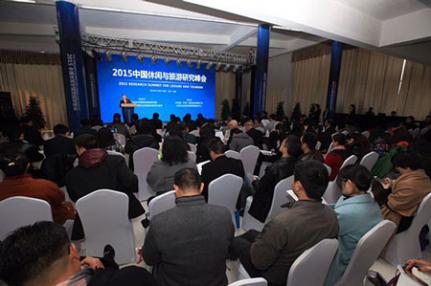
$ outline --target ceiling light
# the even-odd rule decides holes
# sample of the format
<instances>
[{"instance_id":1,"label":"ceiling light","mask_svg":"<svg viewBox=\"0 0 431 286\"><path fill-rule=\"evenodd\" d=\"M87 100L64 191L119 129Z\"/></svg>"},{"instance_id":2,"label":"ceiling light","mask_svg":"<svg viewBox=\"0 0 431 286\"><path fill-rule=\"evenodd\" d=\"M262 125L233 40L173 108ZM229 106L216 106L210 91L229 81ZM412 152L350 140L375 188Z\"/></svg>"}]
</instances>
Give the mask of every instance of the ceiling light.
<instances>
[{"instance_id":1,"label":"ceiling light","mask_svg":"<svg viewBox=\"0 0 431 286\"><path fill-rule=\"evenodd\" d=\"M152 55L151 59L151 63L154 64L156 64L157 60L157 59L155 55Z\"/></svg>"},{"instance_id":2,"label":"ceiling light","mask_svg":"<svg viewBox=\"0 0 431 286\"><path fill-rule=\"evenodd\" d=\"M179 68L180 67L182 66L182 60L178 58L176 61L176 62Z\"/></svg>"},{"instance_id":3,"label":"ceiling light","mask_svg":"<svg viewBox=\"0 0 431 286\"><path fill-rule=\"evenodd\" d=\"M207 62L206 68L207 70L211 69L211 68L213 65L212 61L211 63L210 61L208 64Z\"/></svg>"},{"instance_id":4,"label":"ceiling light","mask_svg":"<svg viewBox=\"0 0 431 286\"><path fill-rule=\"evenodd\" d=\"M168 58L165 58L165 64L168 65L170 64L170 58L166 57Z\"/></svg>"},{"instance_id":5,"label":"ceiling light","mask_svg":"<svg viewBox=\"0 0 431 286\"><path fill-rule=\"evenodd\" d=\"M123 59L123 61L127 63L128 61L128 56L126 52L124 51L120 53L122 54L121 55Z\"/></svg>"},{"instance_id":6,"label":"ceiling light","mask_svg":"<svg viewBox=\"0 0 431 286\"><path fill-rule=\"evenodd\" d=\"M106 53L106 59L109 61L113 60L112 59L112 54L110 50L107 50Z\"/></svg>"},{"instance_id":7,"label":"ceiling light","mask_svg":"<svg viewBox=\"0 0 431 286\"><path fill-rule=\"evenodd\" d=\"M197 69L200 69L201 65L201 60L198 60L196 66Z\"/></svg>"},{"instance_id":8,"label":"ceiling light","mask_svg":"<svg viewBox=\"0 0 431 286\"><path fill-rule=\"evenodd\" d=\"M187 64L189 68L193 68L193 63L189 60L188 59Z\"/></svg>"},{"instance_id":9,"label":"ceiling light","mask_svg":"<svg viewBox=\"0 0 431 286\"><path fill-rule=\"evenodd\" d=\"M138 54L137 57L138 62L141 64L143 64L144 60L144 55L140 54Z\"/></svg>"},{"instance_id":10,"label":"ceiling light","mask_svg":"<svg viewBox=\"0 0 431 286\"><path fill-rule=\"evenodd\" d=\"M217 71L220 70L220 69L222 65L221 63L217 63L215 68Z\"/></svg>"},{"instance_id":11,"label":"ceiling light","mask_svg":"<svg viewBox=\"0 0 431 286\"><path fill-rule=\"evenodd\" d=\"M28 3L36 3L36 1L34 0L12 0L13 2Z\"/></svg>"}]
</instances>

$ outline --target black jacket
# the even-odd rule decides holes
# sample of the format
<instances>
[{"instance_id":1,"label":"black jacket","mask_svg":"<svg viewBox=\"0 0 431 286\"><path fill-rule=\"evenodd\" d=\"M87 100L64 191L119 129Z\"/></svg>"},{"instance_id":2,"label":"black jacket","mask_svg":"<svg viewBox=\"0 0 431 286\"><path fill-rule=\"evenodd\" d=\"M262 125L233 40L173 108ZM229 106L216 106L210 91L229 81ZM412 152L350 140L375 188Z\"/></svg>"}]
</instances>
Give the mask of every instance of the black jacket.
<instances>
[{"instance_id":1,"label":"black jacket","mask_svg":"<svg viewBox=\"0 0 431 286\"><path fill-rule=\"evenodd\" d=\"M253 140L254 141L254 145L260 148L261 149L263 149L264 138L264 134L260 131L254 128L251 128L250 130L246 132Z\"/></svg>"},{"instance_id":2,"label":"black jacket","mask_svg":"<svg viewBox=\"0 0 431 286\"><path fill-rule=\"evenodd\" d=\"M219 177L225 174L231 174L236 175L244 179L244 174L245 174L243 166L242 161L227 157L223 155L217 158L213 161L206 164L202 167L201 179L204 184L204 189L202 193L204 196L206 201L208 201L208 186L210 182Z\"/></svg>"},{"instance_id":3,"label":"black jacket","mask_svg":"<svg viewBox=\"0 0 431 286\"><path fill-rule=\"evenodd\" d=\"M124 159L120 156L110 155L106 155L106 151L99 149L89 149L80 158L79 166L71 170L66 176L66 183L67 191L71 200L75 202L80 198L94 191L101 189L110 189L120 191L128 195L129 199L129 218L135 218L146 212L140 203L133 194L138 192L138 180L136 176L132 171L128 169ZM83 234L79 219L75 219L74 230L73 229L72 239L75 240L82 238Z\"/></svg>"},{"instance_id":4,"label":"black jacket","mask_svg":"<svg viewBox=\"0 0 431 286\"><path fill-rule=\"evenodd\" d=\"M110 269L99 269L95 271L93 276L87 286L115 286L119 285L138 286L158 286L154 279L149 272L145 269L141 267L133 266L129 266L118 270Z\"/></svg>"},{"instance_id":5,"label":"black jacket","mask_svg":"<svg viewBox=\"0 0 431 286\"><path fill-rule=\"evenodd\" d=\"M74 140L63 136L55 136L55 137L49 140L44 142L44 153L46 157L48 157L59 154L64 155L70 154L71 155L75 155L76 153L75 146L73 141Z\"/></svg>"},{"instance_id":6,"label":"black jacket","mask_svg":"<svg viewBox=\"0 0 431 286\"><path fill-rule=\"evenodd\" d=\"M257 182L255 183L256 191L255 195L253 197L253 201L249 210L249 214L264 223L267 216L271 205L274 193L274 189L277 183L281 180L293 175L295 166L296 162L297 164L298 159L294 157L283 157L266 168L264 176Z\"/></svg>"}]
</instances>

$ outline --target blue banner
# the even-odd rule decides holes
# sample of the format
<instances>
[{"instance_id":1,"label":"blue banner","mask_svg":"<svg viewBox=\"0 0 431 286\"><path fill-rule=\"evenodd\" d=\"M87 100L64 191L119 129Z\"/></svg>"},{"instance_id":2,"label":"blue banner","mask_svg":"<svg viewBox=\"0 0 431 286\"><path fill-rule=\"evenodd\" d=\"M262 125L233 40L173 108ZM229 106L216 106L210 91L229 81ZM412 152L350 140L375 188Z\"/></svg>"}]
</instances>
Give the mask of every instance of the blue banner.
<instances>
[{"instance_id":1,"label":"blue banner","mask_svg":"<svg viewBox=\"0 0 431 286\"><path fill-rule=\"evenodd\" d=\"M59 26L60 44L61 56L63 75L63 81L65 92L69 126L71 130L76 131L79 129L81 119L89 119L89 113L86 93L84 71L83 60L81 48L81 42L78 7L71 3L64 1L56 1L58 28Z\"/></svg>"},{"instance_id":2,"label":"blue banner","mask_svg":"<svg viewBox=\"0 0 431 286\"><path fill-rule=\"evenodd\" d=\"M117 113L122 114L120 103L124 95L132 103L136 105L134 112L138 114L140 118L151 118L154 112L160 113L160 120L169 121L169 115L174 114L181 117L188 113L194 118L200 113L207 118L214 118L215 112L215 72L214 68L207 70L204 64L198 69L195 63L190 67L184 62L179 67L174 60L168 64L164 60L160 59L153 63L150 58L144 58L141 64L135 56L129 56L125 62L121 55L113 55L110 61L103 57L97 61L97 69L101 117L104 122L112 122L113 115Z\"/></svg>"},{"instance_id":3,"label":"blue banner","mask_svg":"<svg viewBox=\"0 0 431 286\"><path fill-rule=\"evenodd\" d=\"M259 25L258 30L257 41L256 64L254 86L254 88L252 114L255 119L257 113L265 110L267 79L268 61L269 49L270 27L267 23L263 25Z\"/></svg>"},{"instance_id":4,"label":"blue banner","mask_svg":"<svg viewBox=\"0 0 431 286\"><path fill-rule=\"evenodd\" d=\"M332 42L331 56L331 60L329 80L328 88L327 101L327 110L328 112L327 117L332 118L335 116L336 110L337 95L338 91L339 78L341 69L342 51L342 43L335 41Z\"/></svg>"}]
</instances>

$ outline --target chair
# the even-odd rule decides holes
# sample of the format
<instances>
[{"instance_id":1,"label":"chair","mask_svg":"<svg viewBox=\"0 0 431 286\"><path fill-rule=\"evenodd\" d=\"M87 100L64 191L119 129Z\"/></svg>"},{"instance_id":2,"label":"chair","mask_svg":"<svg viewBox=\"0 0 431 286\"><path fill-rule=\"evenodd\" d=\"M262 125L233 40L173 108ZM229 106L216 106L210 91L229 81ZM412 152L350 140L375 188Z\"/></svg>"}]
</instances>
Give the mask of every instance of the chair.
<instances>
[{"instance_id":1,"label":"chair","mask_svg":"<svg viewBox=\"0 0 431 286\"><path fill-rule=\"evenodd\" d=\"M150 201L149 206L149 219L150 219L158 214L159 214L174 207L175 207L175 201L176 197L175 192L174 190L167 192L158 196L157 196Z\"/></svg>"},{"instance_id":2,"label":"chair","mask_svg":"<svg viewBox=\"0 0 431 286\"><path fill-rule=\"evenodd\" d=\"M335 204L341 195L341 191L336 184L337 178L335 178L334 181L329 182L328 186L323 196L324 200L329 204ZM351 155L345 160L340 168L340 170L349 165L351 165L355 164L357 160L357 156L353 155Z\"/></svg>"},{"instance_id":3,"label":"chair","mask_svg":"<svg viewBox=\"0 0 431 286\"><path fill-rule=\"evenodd\" d=\"M324 164L324 166L327 170L329 175L330 173L331 175L332 168L326 164Z\"/></svg>"},{"instance_id":4,"label":"chair","mask_svg":"<svg viewBox=\"0 0 431 286\"><path fill-rule=\"evenodd\" d=\"M208 204L223 206L227 208L231 212L234 225L236 224L235 215L236 205L241 188L243 184L243 180L241 177L231 174L226 174L210 182L208 189Z\"/></svg>"},{"instance_id":5,"label":"chair","mask_svg":"<svg viewBox=\"0 0 431 286\"><path fill-rule=\"evenodd\" d=\"M250 278L248 279L243 279L232 283L227 286L266 286L268 285L266 280L263 278Z\"/></svg>"},{"instance_id":6,"label":"chair","mask_svg":"<svg viewBox=\"0 0 431 286\"><path fill-rule=\"evenodd\" d=\"M274 194L271 206L265 223L269 222L272 218L276 216L283 211L282 205L288 202L287 197L287 191L292 189L293 177L294 179L293 175L280 181L276 185L274 190Z\"/></svg>"},{"instance_id":7,"label":"chair","mask_svg":"<svg viewBox=\"0 0 431 286\"><path fill-rule=\"evenodd\" d=\"M243 164L244 169L245 173L249 175L253 175L260 152L259 148L253 145L249 145L241 149L239 153L240 153L240 158Z\"/></svg>"},{"instance_id":8,"label":"chair","mask_svg":"<svg viewBox=\"0 0 431 286\"><path fill-rule=\"evenodd\" d=\"M266 223L267 223L274 217L280 213L284 209L280 206L288 202L287 198L287 194L291 194L286 192L291 189L293 181L293 176L289 177L284 179L278 182L274 189L274 193L272 203L266 219L264 223L256 219L248 213L253 199L251 196L247 198L246 206L244 211L244 215L242 225L242 229L246 230L254 229L258 231L261 231ZM297 197L295 195L294 199Z\"/></svg>"},{"instance_id":9,"label":"chair","mask_svg":"<svg viewBox=\"0 0 431 286\"><path fill-rule=\"evenodd\" d=\"M215 137L218 137L223 143L224 139L225 139L222 131L216 130L215 133Z\"/></svg>"},{"instance_id":10,"label":"chair","mask_svg":"<svg viewBox=\"0 0 431 286\"><path fill-rule=\"evenodd\" d=\"M118 264L123 264L130 263L135 261L135 243L132 222L128 219L129 197L124 193L106 189L102 189L93 192L79 199L76 203L76 208L81 220L85 236L85 247L86 255L90 256L103 257L103 250L106 245L111 245L115 251L115 259Z\"/></svg>"},{"instance_id":11,"label":"chair","mask_svg":"<svg viewBox=\"0 0 431 286\"><path fill-rule=\"evenodd\" d=\"M133 157L134 168L134 172L138 179L139 191L137 196L140 201L143 201L155 195L151 190L147 183L147 175L151 168L154 162L158 160L158 150L148 147L144 147L134 152Z\"/></svg>"},{"instance_id":12,"label":"chair","mask_svg":"<svg viewBox=\"0 0 431 286\"><path fill-rule=\"evenodd\" d=\"M0 241L7 237L11 232L23 226L29 225L39 221L53 221L51 206L46 201L39 199L21 196L14 196L0 201Z\"/></svg>"},{"instance_id":13,"label":"chair","mask_svg":"<svg viewBox=\"0 0 431 286\"><path fill-rule=\"evenodd\" d=\"M334 285L339 286L363 286L363 281L369 269L375 262L395 230L396 226L394 223L388 220L383 220L366 233L358 242L349 264L340 280Z\"/></svg>"},{"instance_id":14,"label":"chair","mask_svg":"<svg viewBox=\"0 0 431 286\"><path fill-rule=\"evenodd\" d=\"M206 161L201 162L197 164L197 169L199 174L201 175L202 171L202 169L203 165L204 165L210 162L210 160L206 160Z\"/></svg>"},{"instance_id":15,"label":"chair","mask_svg":"<svg viewBox=\"0 0 431 286\"><path fill-rule=\"evenodd\" d=\"M241 160L241 157L239 152L233 150L229 150L225 152L225 156L229 158L231 158Z\"/></svg>"},{"instance_id":16,"label":"chair","mask_svg":"<svg viewBox=\"0 0 431 286\"><path fill-rule=\"evenodd\" d=\"M196 153L197 149L197 145L196 144L188 143L189 148L190 146L190 151L194 153Z\"/></svg>"},{"instance_id":17,"label":"chair","mask_svg":"<svg viewBox=\"0 0 431 286\"><path fill-rule=\"evenodd\" d=\"M196 163L196 154L194 152L188 151L186 152L188 152L188 156L189 160L195 163Z\"/></svg>"},{"instance_id":18,"label":"chair","mask_svg":"<svg viewBox=\"0 0 431 286\"><path fill-rule=\"evenodd\" d=\"M323 286L331 263L336 253L338 245L338 241L335 239L324 239L309 249L303 252L293 263L289 271L287 282L287 286L302 286L306 285Z\"/></svg>"},{"instance_id":19,"label":"chair","mask_svg":"<svg viewBox=\"0 0 431 286\"><path fill-rule=\"evenodd\" d=\"M366 167L370 172L379 158L379 154L378 153L373 151L367 154L361 159L360 164L361 165L365 167Z\"/></svg>"},{"instance_id":20,"label":"chair","mask_svg":"<svg viewBox=\"0 0 431 286\"><path fill-rule=\"evenodd\" d=\"M317 141L315 148L316 150L320 150L320 149L322 145L323 144L319 141Z\"/></svg>"},{"instance_id":21,"label":"chair","mask_svg":"<svg viewBox=\"0 0 431 286\"><path fill-rule=\"evenodd\" d=\"M423 226L427 225L431 217L431 192L423 199L413 220L410 226L407 230L397 234L390 240L383 254L383 258L390 263L395 266L399 265L403 265L407 259L418 258L422 257L422 253L420 245L419 236L421 230Z\"/></svg>"},{"instance_id":22,"label":"chair","mask_svg":"<svg viewBox=\"0 0 431 286\"><path fill-rule=\"evenodd\" d=\"M122 146L125 146L126 144L126 136L120 133L115 133L114 136L115 140Z\"/></svg>"},{"instance_id":23,"label":"chair","mask_svg":"<svg viewBox=\"0 0 431 286\"><path fill-rule=\"evenodd\" d=\"M111 150L107 150L108 155L111 155L120 156L124 158L125 158L124 154L121 153L116 151Z\"/></svg>"}]
</instances>

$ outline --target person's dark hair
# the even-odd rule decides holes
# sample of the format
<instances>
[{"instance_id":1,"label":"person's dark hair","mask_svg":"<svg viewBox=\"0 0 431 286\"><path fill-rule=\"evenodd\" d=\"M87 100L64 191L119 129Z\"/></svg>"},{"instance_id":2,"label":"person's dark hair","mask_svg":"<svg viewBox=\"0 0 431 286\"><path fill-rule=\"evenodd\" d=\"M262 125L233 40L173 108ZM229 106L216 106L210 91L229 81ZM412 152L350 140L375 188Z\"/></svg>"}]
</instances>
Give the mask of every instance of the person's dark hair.
<instances>
[{"instance_id":1,"label":"person's dark hair","mask_svg":"<svg viewBox=\"0 0 431 286\"><path fill-rule=\"evenodd\" d=\"M334 141L341 145L345 145L346 143L346 136L342 133L339 132L337 133L332 137Z\"/></svg>"},{"instance_id":2,"label":"person's dark hair","mask_svg":"<svg viewBox=\"0 0 431 286\"><path fill-rule=\"evenodd\" d=\"M341 190L342 186L342 182L349 180L353 182L354 184L360 191L365 192L369 189L373 181L373 177L370 171L365 167L361 165L349 165L340 170L338 174L336 183Z\"/></svg>"},{"instance_id":3,"label":"person's dark hair","mask_svg":"<svg viewBox=\"0 0 431 286\"><path fill-rule=\"evenodd\" d=\"M50 222L38 222L32 225L22 227L16 230L11 234L2 242L0 250L0 279L12 286L19 286L23 285L30 280L35 278L49 268L57 260L68 254L70 242L67 234L64 228L60 225Z\"/></svg>"},{"instance_id":4,"label":"person's dark hair","mask_svg":"<svg viewBox=\"0 0 431 286\"><path fill-rule=\"evenodd\" d=\"M86 149L93 149L98 147L97 137L93 135L89 134L84 134L77 136L74 140L75 146L82 147Z\"/></svg>"},{"instance_id":5,"label":"person's dark hair","mask_svg":"<svg viewBox=\"0 0 431 286\"><path fill-rule=\"evenodd\" d=\"M213 127L207 123L206 123L204 124L203 124L199 131L200 138L211 138L215 136L215 131Z\"/></svg>"},{"instance_id":6,"label":"person's dark hair","mask_svg":"<svg viewBox=\"0 0 431 286\"><path fill-rule=\"evenodd\" d=\"M212 139L208 142L209 151L212 151L217 154L223 154L225 150L225 147L223 143L220 139L221 138L216 137Z\"/></svg>"},{"instance_id":7,"label":"person's dark hair","mask_svg":"<svg viewBox=\"0 0 431 286\"><path fill-rule=\"evenodd\" d=\"M106 148L115 144L115 140L113 135L110 129L105 127L101 128L100 128L97 133L97 140L99 148L105 149Z\"/></svg>"},{"instance_id":8,"label":"person's dark hair","mask_svg":"<svg viewBox=\"0 0 431 286\"><path fill-rule=\"evenodd\" d=\"M139 115L137 113L133 113L131 118L133 122L135 122L139 121Z\"/></svg>"},{"instance_id":9,"label":"person's dark hair","mask_svg":"<svg viewBox=\"0 0 431 286\"><path fill-rule=\"evenodd\" d=\"M294 181L300 181L308 197L318 201L321 201L323 195L326 190L329 180L329 175L327 170L324 165L320 161L314 160L308 160L304 161L301 161L296 164L294 172Z\"/></svg>"},{"instance_id":10,"label":"person's dark hair","mask_svg":"<svg viewBox=\"0 0 431 286\"><path fill-rule=\"evenodd\" d=\"M155 112L154 114L153 112L153 117L151 118L155 119L159 119L159 113Z\"/></svg>"},{"instance_id":11,"label":"person's dark hair","mask_svg":"<svg viewBox=\"0 0 431 286\"><path fill-rule=\"evenodd\" d=\"M55 135L65 135L68 131L69 133L69 129L66 125L62 124L58 124L54 126L53 130Z\"/></svg>"},{"instance_id":12,"label":"person's dark hair","mask_svg":"<svg viewBox=\"0 0 431 286\"><path fill-rule=\"evenodd\" d=\"M162 161L166 162L170 165L173 165L187 162L188 160L188 154L187 152L188 148L187 144L184 140L179 137L175 136L169 136L164 140L162 148Z\"/></svg>"},{"instance_id":13,"label":"person's dark hair","mask_svg":"<svg viewBox=\"0 0 431 286\"><path fill-rule=\"evenodd\" d=\"M302 143L306 144L310 150L315 150L318 140L317 135L311 132L305 132L302 138Z\"/></svg>"},{"instance_id":14,"label":"person's dark hair","mask_svg":"<svg viewBox=\"0 0 431 286\"><path fill-rule=\"evenodd\" d=\"M151 121L147 119L144 119L140 121L140 122L137 126L137 133L142 134L153 134L153 127Z\"/></svg>"},{"instance_id":15,"label":"person's dark hair","mask_svg":"<svg viewBox=\"0 0 431 286\"><path fill-rule=\"evenodd\" d=\"M17 144L7 144L2 146L0 154L0 168L5 174L8 177L21 175L25 173L29 162L29 160L26 155L22 152Z\"/></svg>"},{"instance_id":16,"label":"person's dark hair","mask_svg":"<svg viewBox=\"0 0 431 286\"><path fill-rule=\"evenodd\" d=\"M200 188L201 183L201 179L199 174L197 170L193 168L185 168L176 172L174 176L174 184L178 186L181 190L193 190L198 191Z\"/></svg>"},{"instance_id":17,"label":"person's dark hair","mask_svg":"<svg viewBox=\"0 0 431 286\"><path fill-rule=\"evenodd\" d=\"M296 157L298 157L302 154L300 138L294 135L289 135L284 141L285 146L288 150L288 154L291 156Z\"/></svg>"},{"instance_id":18,"label":"person's dark hair","mask_svg":"<svg viewBox=\"0 0 431 286\"><path fill-rule=\"evenodd\" d=\"M421 160L418 154L414 152L410 151L403 151L396 155L392 158L392 164L396 167L405 168L409 168L412 170L417 170L422 168Z\"/></svg>"}]
</instances>

